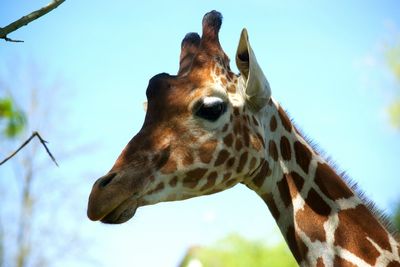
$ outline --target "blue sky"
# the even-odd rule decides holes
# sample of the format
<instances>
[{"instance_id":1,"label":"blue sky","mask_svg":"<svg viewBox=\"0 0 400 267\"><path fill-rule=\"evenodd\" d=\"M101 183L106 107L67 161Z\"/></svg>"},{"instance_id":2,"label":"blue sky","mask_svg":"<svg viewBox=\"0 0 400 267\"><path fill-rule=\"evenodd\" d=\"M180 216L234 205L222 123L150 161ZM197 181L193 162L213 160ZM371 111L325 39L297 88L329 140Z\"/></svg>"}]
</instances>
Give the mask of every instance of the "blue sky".
<instances>
[{"instance_id":1,"label":"blue sky","mask_svg":"<svg viewBox=\"0 0 400 267\"><path fill-rule=\"evenodd\" d=\"M254 193L242 186L214 195L180 202L166 203L140 209L133 220L123 225L108 226L88 221L85 214L87 197L94 180L107 172L124 146L140 128L144 118L143 104L148 80L159 72L177 73L181 39L187 32L200 31L202 16L214 8L225 16L219 38L224 49L231 58L232 68L236 70L233 59L241 28L247 27L254 51L271 85L273 96L287 109L298 126L321 146L381 208L389 209L399 196L400 135L391 129L385 116L385 108L393 96L395 83L384 65L384 47L398 39L400 30L399 3L394 1L249 1L243 2L217 1L119 1L112 4L108 1L67 1L51 13L10 35L13 39L23 39L24 43L0 43L0 71L5 74L10 62L18 69L18 62L35 62L49 79L60 79L64 81L62 98L55 105L54 113L59 114L57 129L62 134L46 136L56 153L58 146L72 147L77 144L94 143L97 149L60 163L61 168L55 171L78 183L82 196L77 206L79 224L96 239L90 248L95 258L105 266L176 266L188 245L209 244L231 232L237 232L247 237L271 241L280 236L267 209ZM47 3L43 1L2 0L0 11L0 26L4 25ZM46 133L45 126L35 130ZM64 139L65 133L72 133L72 137ZM9 79L13 81L12 70Z\"/></svg>"}]
</instances>

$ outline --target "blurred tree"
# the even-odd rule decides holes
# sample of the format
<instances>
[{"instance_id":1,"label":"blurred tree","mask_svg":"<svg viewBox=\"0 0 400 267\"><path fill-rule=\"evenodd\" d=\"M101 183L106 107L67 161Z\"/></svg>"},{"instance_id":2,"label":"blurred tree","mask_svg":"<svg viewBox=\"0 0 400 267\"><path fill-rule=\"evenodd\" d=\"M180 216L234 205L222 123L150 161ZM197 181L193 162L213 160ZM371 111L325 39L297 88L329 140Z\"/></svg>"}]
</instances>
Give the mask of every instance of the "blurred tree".
<instances>
[{"instance_id":1,"label":"blurred tree","mask_svg":"<svg viewBox=\"0 0 400 267\"><path fill-rule=\"evenodd\" d=\"M390 118L391 125L400 130L400 43L396 44L398 45L394 45L388 48L386 52L386 61L388 65L390 70L394 76L396 83L396 94L394 100L390 103L388 107L388 111ZM399 200L395 206L393 213L392 220L394 225L396 229L400 232L400 202Z\"/></svg>"},{"instance_id":2,"label":"blurred tree","mask_svg":"<svg viewBox=\"0 0 400 267\"><path fill-rule=\"evenodd\" d=\"M391 123L396 129L400 129L400 44L399 44L389 48L386 53L386 59L389 67L395 78L397 83L395 99L389 104L388 110L390 118Z\"/></svg>"},{"instance_id":3,"label":"blurred tree","mask_svg":"<svg viewBox=\"0 0 400 267\"><path fill-rule=\"evenodd\" d=\"M18 136L23 130L25 126L26 122L25 114L20 110L15 107L15 104L11 97L4 97L0 99L0 122L1 132L3 136L10 139ZM4 260L4 245L3 247L4 238L3 229L0 223L0 267L3 266Z\"/></svg>"},{"instance_id":4,"label":"blurred tree","mask_svg":"<svg viewBox=\"0 0 400 267\"><path fill-rule=\"evenodd\" d=\"M256 267L260 266L265 267L269 266L274 267L285 267L298 266L286 245L283 243L269 247L260 241L249 241L238 235L233 234L218 242L214 246L208 247L191 247L188 251L179 267L247 267L249 266Z\"/></svg>"},{"instance_id":5,"label":"blurred tree","mask_svg":"<svg viewBox=\"0 0 400 267\"><path fill-rule=\"evenodd\" d=\"M70 179L60 179L62 174L54 166L41 148L41 144L35 139L15 156L7 165L2 165L0 178L0 219L1 225L0 230L0 266L15 267L56 266L66 261L84 261L89 264L93 264L87 253L79 253L83 250L87 251L78 223L75 204L82 205L73 201L79 199L79 185ZM62 91L62 87L58 81L43 78L40 72L40 67L32 63L26 66L22 64L10 67L10 73L0 73L0 126L3 131L4 138L0 139L1 144L0 154L8 154L5 149L12 151L29 137L32 131L37 130L42 133L50 140L64 140L52 146L61 160L69 156L75 156L74 149L82 149L76 147L67 151L65 147L67 138L63 136L65 129L61 127L61 132L57 132L59 122L58 114L62 114L63 126L67 121L67 112L61 109L63 105L58 98ZM21 111L17 106L24 107Z\"/></svg>"}]
</instances>

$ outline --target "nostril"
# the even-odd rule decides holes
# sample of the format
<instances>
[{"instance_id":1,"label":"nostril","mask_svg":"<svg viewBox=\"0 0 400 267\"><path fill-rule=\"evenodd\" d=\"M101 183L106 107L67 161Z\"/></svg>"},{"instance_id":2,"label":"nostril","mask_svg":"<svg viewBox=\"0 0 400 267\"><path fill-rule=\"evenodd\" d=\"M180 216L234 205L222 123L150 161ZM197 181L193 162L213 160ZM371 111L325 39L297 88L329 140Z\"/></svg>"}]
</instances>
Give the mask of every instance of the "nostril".
<instances>
[{"instance_id":1,"label":"nostril","mask_svg":"<svg viewBox=\"0 0 400 267\"><path fill-rule=\"evenodd\" d=\"M116 175L116 173L111 173L102 178L101 179L99 183L99 187L102 188L106 187L113 179Z\"/></svg>"}]
</instances>

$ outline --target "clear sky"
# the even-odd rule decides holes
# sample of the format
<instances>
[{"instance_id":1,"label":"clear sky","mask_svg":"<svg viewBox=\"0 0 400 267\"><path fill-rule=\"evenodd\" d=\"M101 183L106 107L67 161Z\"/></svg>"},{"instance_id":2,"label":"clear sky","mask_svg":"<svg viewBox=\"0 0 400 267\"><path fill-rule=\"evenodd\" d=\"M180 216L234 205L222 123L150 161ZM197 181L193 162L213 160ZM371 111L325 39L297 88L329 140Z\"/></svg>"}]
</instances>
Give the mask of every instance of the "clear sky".
<instances>
[{"instance_id":1,"label":"clear sky","mask_svg":"<svg viewBox=\"0 0 400 267\"><path fill-rule=\"evenodd\" d=\"M51 13L10 35L13 39L23 39L24 43L0 43L0 71L5 72L10 61L17 67L14 59L33 60L46 72L47 77L61 77L66 83L61 102L54 105L66 107L67 112L58 119L59 131L73 131L76 135L69 139L52 136L49 140L53 147L94 142L97 146L95 151L61 164L60 173L79 183L83 196L77 206L79 224L96 237L91 246L95 258L105 266L176 266L188 247L197 244L209 244L234 231L247 237L269 241L279 236L272 218L263 202L242 185L215 195L179 202L165 203L139 209L133 219L124 225L112 226L91 222L86 217L87 196L95 179L107 172L124 146L140 128L144 118L143 104L148 80L157 73L166 72L172 74L177 73L181 40L187 32L200 31L203 14L215 8L225 16L219 38L224 50L233 60L241 28L247 27L254 51L272 87L272 94L289 112L298 126L323 148L378 206L387 210L400 196L400 179L398 167L400 163L400 135L390 128L384 110L393 95L394 82L384 65L384 47L398 39L400 30L399 1L217 1L127 1L67 1ZM2 0L0 4L0 27L49 2L41 1ZM46 132L46 126L36 130ZM12 71L8 79L13 80Z\"/></svg>"}]
</instances>

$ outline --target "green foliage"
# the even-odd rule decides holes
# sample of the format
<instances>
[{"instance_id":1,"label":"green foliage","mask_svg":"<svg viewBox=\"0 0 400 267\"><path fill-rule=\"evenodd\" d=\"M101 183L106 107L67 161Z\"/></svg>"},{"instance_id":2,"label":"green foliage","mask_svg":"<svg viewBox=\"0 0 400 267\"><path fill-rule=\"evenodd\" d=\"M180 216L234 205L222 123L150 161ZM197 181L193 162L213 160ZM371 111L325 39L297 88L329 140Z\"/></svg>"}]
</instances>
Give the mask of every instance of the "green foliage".
<instances>
[{"instance_id":1,"label":"green foliage","mask_svg":"<svg viewBox=\"0 0 400 267\"><path fill-rule=\"evenodd\" d=\"M393 223L398 232L400 233L400 201L399 201L396 208L392 218Z\"/></svg>"},{"instance_id":2,"label":"green foliage","mask_svg":"<svg viewBox=\"0 0 400 267\"><path fill-rule=\"evenodd\" d=\"M186 257L180 267L202 266L203 267L246 267L250 266L255 267L259 266L266 267L287 267L298 266L296 262L285 244L281 244L273 246L268 246L259 241L249 241L237 235L231 235L226 238L218 242L214 246L208 247L197 247L190 249ZM189 264L194 261L198 261L202 264Z\"/></svg>"},{"instance_id":3,"label":"green foliage","mask_svg":"<svg viewBox=\"0 0 400 267\"><path fill-rule=\"evenodd\" d=\"M15 137L22 132L26 124L25 114L21 111L16 108L14 103L10 97L0 98L0 122L1 122L0 126L2 127L3 135L7 137L7 138L11 138Z\"/></svg>"},{"instance_id":4,"label":"green foliage","mask_svg":"<svg viewBox=\"0 0 400 267\"><path fill-rule=\"evenodd\" d=\"M400 129L400 44L396 45L398 46L394 46L388 49L386 55L387 63L394 76L398 83L397 89L398 93L397 98L389 105L388 110L388 111L390 118L391 123L395 128Z\"/></svg>"},{"instance_id":5,"label":"green foliage","mask_svg":"<svg viewBox=\"0 0 400 267\"><path fill-rule=\"evenodd\" d=\"M389 105L388 110L390 117L390 121L393 126L398 129L400 129L400 98L398 98Z\"/></svg>"},{"instance_id":6,"label":"green foliage","mask_svg":"<svg viewBox=\"0 0 400 267\"><path fill-rule=\"evenodd\" d=\"M399 45L389 48L386 54L387 62L394 75L399 82L400 82L400 43Z\"/></svg>"}]
</instances>

